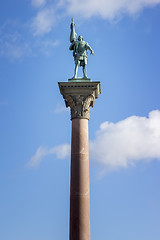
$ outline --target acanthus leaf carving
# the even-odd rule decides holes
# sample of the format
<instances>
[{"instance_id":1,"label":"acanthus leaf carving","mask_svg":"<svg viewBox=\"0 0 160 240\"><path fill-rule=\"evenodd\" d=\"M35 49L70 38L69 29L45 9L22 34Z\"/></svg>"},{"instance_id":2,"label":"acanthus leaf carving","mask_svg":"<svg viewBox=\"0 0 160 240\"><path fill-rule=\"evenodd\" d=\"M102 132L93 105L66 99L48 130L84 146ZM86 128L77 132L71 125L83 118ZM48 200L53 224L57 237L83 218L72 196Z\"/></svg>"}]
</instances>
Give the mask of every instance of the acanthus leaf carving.
<instances>
[{"instance_id":1,"label":"acanthus leaf carving","mask_svg":"<svg viewBox=\"0 0 160 240\"><path fill-rule=\"evenodd\" d=\"M94 106L94 104L95 98L93 94L89 95L76 95L72 96L70 95L66 96L65 100L66 106L66 107L70 107L71 111L71 119L77 118L81 118L88 119L90 118L89 109L89 108Z\"/></svg>"}]
</instances>

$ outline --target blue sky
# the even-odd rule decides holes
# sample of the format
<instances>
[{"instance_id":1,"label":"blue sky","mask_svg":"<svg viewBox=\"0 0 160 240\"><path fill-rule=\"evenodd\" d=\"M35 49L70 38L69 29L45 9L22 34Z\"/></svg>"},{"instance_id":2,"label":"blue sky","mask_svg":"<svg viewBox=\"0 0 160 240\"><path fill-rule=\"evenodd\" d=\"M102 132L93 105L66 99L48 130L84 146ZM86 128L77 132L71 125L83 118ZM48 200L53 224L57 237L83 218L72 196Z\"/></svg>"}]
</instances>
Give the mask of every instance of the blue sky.
<instances>
[{"instance_id":1,"label":"blue sky","mask_svg":"<svg viewBox=\"0 0 160 240\"><path fill-rule=\"evenodd\" d=\"M11 1L7 0L0 3L0 158L1 162L0 175L0 239L7 240L35 240L68 239L69 231L69 194L71 125L69 109L66 109L58 88L58 81L66 81L73 76L74 64L72 53L69 49L69 39L71 18L74 17L76 24L76 31L78 35L82 35L94 50L95 56L89 55L87 69L88 77L101 82L102 93L96 101L94 108L90 110L89 130L90 142L90 176L91 198L91 240L114 240L160 240L160 196L159 192L160 170L160 93L160 0L111 0L82 0L64 0L58 1L48 0L41 0ZM82 74L80 69L79 76Z\"/></svg>"}]
</instances>

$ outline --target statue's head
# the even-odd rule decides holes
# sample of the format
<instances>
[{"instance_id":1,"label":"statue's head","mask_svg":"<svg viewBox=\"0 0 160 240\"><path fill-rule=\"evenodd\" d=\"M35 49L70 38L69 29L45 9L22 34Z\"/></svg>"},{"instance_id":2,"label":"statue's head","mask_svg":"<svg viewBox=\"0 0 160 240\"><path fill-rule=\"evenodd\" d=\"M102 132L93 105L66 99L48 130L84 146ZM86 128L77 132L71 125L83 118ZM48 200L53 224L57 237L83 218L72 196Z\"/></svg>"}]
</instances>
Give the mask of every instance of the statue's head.
<instances>
[{"instance_id":1,"label":"statue's head","mask_svg":"<svg viewBox=\"0 0 160 240\"><path fill-rule=\"evenodd\" d=\"M83 41L83 37L80 35L78 38L79 41Z\"/></svg>"}]
</instances>

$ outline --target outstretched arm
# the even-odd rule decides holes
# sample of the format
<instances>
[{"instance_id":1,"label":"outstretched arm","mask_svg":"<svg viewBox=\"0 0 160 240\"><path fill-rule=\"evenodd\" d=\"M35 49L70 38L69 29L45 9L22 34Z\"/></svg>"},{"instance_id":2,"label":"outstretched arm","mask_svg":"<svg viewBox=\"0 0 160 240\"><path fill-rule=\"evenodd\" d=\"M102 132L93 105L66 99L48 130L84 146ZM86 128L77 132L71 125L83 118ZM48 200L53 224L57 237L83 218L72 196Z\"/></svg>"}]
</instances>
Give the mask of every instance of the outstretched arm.
<instances>
[{"instance_id":1,"label":"outstretched arm","mask_svg":"<svg viewBox=\"0 0 160 240\"><path fill-rule=\"evenodd\" d=\"M90 50L91 54L94 55L94 51L93 50L89 45L87 42L87 50Z\"/></svg>"}]
</instances>

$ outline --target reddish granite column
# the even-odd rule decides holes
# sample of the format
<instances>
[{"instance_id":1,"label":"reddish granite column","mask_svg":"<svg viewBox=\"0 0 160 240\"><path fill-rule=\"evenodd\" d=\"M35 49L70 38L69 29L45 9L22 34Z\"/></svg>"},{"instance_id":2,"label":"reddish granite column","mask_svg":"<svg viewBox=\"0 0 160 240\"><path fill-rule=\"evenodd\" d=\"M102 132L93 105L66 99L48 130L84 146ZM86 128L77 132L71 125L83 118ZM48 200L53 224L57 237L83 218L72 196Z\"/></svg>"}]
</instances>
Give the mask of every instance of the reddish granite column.
<instances>
[{"instance_id":1,"label":"reddish granite column","mask_svg":"<svg viewBox=\"0 0 160 240\"><path fill-rule=\"evenodd\" d=\"M90 202L89 179L89 158L88 135L88 119L72 119L72 134L71 157L71 172L70 195L70 240L90 240Z\"/></svg>"}]
</instances>

